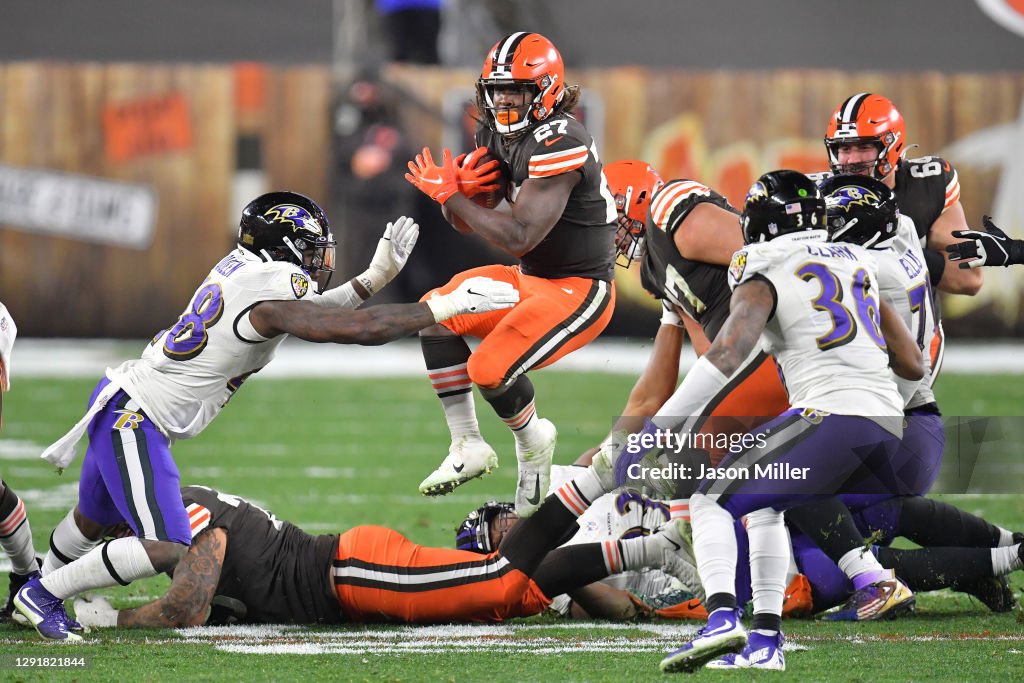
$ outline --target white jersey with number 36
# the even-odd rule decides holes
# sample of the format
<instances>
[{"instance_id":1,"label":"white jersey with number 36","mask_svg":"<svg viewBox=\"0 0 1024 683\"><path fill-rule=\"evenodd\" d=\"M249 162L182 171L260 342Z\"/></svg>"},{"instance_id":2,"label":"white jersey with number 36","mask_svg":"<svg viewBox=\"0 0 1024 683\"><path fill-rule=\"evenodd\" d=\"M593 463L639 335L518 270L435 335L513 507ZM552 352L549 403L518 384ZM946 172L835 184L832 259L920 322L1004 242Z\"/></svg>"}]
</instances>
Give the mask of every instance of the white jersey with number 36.
<instances>
[{"instance_id":1,"label":"white jersey with number 36","mask_svg":"<svg viewBox=\"0 0 1024 683\"><path fill-rule=\"evenodd\" d=\"M826 242L825 230L817 230L779 236L768 242L748 245L734 255L728 272L732 288L754 279L763 279L770 283L776 295L776 307L762 335L762 346L776 358L793 407L847 415L876 416L903 415L903 404L890 370L879 320L878 264L874 255L861 246Z\"/></svg>"},{"instance_id":2,"label":"white jersey with number 36","mask_svg":"<svg viewBox=\"0 0 1024 683\"><path fill-rule=\"evenodd\" d=\"M139 359L128 361L108 372L108 376L125 390L170 438L188 438L197 435L220 411L231 395L247 377L267 364L286 335L266 339L257 334L248 321L248 312L261 301L303 299L313 295L315 286L297 265L279 261L265 262L239 249L230 253L215 266L173 326L157 334Z\"/></svg>"}]
</instances>

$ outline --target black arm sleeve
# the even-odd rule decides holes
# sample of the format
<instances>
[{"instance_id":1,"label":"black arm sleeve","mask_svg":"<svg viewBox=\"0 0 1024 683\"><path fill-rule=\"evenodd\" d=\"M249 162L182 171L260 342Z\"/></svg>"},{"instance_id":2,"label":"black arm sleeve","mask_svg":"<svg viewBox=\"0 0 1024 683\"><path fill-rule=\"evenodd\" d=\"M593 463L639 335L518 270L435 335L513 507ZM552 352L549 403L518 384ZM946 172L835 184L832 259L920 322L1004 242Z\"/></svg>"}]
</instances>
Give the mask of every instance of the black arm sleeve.
<instances>
[{"instance_id":1,"label":"black arm sleeve","mask_svg":"<svg viewBox=\"0 0 1024 683\"><path fill-rule=\"evenodd\" d=\"M944 256L941 252L929 249L924 250L925 261L929 272L930 282L933 287L937 286L943 275L946 264L946 260Z\"/></svg>"}]
</instances>

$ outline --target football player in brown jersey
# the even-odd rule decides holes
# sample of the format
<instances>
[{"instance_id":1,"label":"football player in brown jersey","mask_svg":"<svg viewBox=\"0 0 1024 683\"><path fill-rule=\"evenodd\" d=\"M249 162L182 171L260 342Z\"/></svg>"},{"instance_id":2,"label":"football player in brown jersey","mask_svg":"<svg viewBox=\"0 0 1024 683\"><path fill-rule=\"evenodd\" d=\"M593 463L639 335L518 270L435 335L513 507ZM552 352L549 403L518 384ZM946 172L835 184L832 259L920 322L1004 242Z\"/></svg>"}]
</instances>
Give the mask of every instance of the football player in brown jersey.
<instances>
[{"instance_id":1,"label":"football player in brown jersey","mask_svg":"<svg viewBox=\"0 0 1024 683\"><path fill-rule=\"evenodd\" d=\"M947 160L934 156L906 159L906 129L903 117L891 101L880 95L869 93L858 93L846 99L835 111L830 119L824 140L832 173L869 175L881 181L894 190L901 213L913 219L924 246L936 253L929 257L929 269L940 290L948 293L974 295L982 286L981 272L955 268L945 269L944 247L958 240L952 234L954 230L968 230L968 225L960 199L960 186L957 172Z\"/></svg>"},{"instance_id":2,"label":"football player in brown jersey","mask_svg":"<svg viewBox=\"0 0 1024 683\"><path fill-rule=\"evenodd\" d=\"M555 524L540 518L525 521L496 540L491 534L490 519L507 513L510 505L487 503L464 521L458 530L459 549L425 547L414 543L398 532L381 526L358 526L340 534L311 535L242 498L200 486L182 488L182 499L188 511L193 541L189 551L173 570L173 581L166 595L139 608L117 612L104 599L75 601L76 614L88 626L173 627L205 624L213 611L226 606L238 620L253 623L314 623L371 622L430 623L490 622L541 613L556 595L571 591L615 573L657 566L684 581L692 581L696 573L680 524L668 524L652 535L555 549L574 525L575 517L563 515Z\"/></svg>"},{"instance_id":3,"label":"football player in brown jersey","mask_svg":"<svg viewBox=\"0 0 1024 683\"><path fill-rule=\"evenodd\" d=\"M921 239L932 284L942 292L972 296L980 290L984 279L979 269L946 268L948 257L944 249L960 239L953 232L969 229L960 197L961 190L957 172L948 161L933 155L910 159L903 158L908 149L906 127L901 113L888 98L873 93L857 93L844 100L830 117L824 141L832 174L869 174L894 190L901 214L912 219ZM944 350L944 336L940 319L931 350L931 384L937 379Z\"/></svg>"},{"instance_id":4,"label":"football player in brown jersey","mask_svg":"<svg viewBox=\"0 0 1024 683\"><path fill-rule=\"evenodd\" d=\"M678 178L665 183L646 161L628 160L608 164L604 170L621 216L616 245L620 264L628 266L631 261L641 258L643 286L663 303L662 321L647 366L632 390L617 427L633 433L642 429L643 420L654 415L674 393L678 379L678 361L684 340L688 335L698 356L704 353L729 315L730 290L727 280L727 268L735 251L744 246L736 212L722 196L699 181ZM752 359L719 398L700 431L708 433L744 433L788 407L788 401L773 359L763 352ZM712 462L717 463L726 453L721 449L711 449ZM679 496L684 498L690 492L681 490Z\"/></svg>"},{"instance_id":5,"label":"football player in brown jersey","mask_svg":"<svg viewBox=\"0 0 1024 683\"><path fill-rule=\"evenodd\" d=\"M468 196L484 187L468 185L478 177L470 164L457 165L447 149L437 164L426 148L409 167L408 181L442 205L451 223L464 232L471 231L521 260L518 266L491 265L462 272L445 285L424 295L426 299L449 291L467 278L484 274L513 284L520 292L520 304L502 314L461 316L423 331L420 338L429 377L444 409L452 439L448 456L419 486L424 495L444 494L497 466L497 455L480 434L471 392L474 383L514 434L519 471L515 506L524 516L537 506L547 485L557 431L551 422L538 417L528 371L549 365L597 337L610 320L615 298L612 276L614 264L615 205L607 189L593 137L571 113L580 97L578 87L566 87L563 60L550 40L536 33L517 32L500 39L488 53L477 86L480 121L475 142L499 162L507 183L510 212L488 209ZM482 340L472 354L465 337Z\"/></svg>"}]
</instances>

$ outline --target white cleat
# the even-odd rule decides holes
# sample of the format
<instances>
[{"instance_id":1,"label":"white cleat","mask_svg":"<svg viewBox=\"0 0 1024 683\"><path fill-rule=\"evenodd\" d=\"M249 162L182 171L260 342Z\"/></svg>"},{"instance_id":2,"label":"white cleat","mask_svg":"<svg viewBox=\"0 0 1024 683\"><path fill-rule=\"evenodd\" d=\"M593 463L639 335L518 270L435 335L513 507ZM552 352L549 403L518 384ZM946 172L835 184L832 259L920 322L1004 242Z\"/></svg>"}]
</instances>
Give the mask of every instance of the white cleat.
<instances>
[{"instance_id":1,"label":"white cleat","mask_svg":"<svg viewBox=\"0 0 1024 683\"><path fill-rule=\"evenodd\" d=\"M517 441L516 452L518 463L518 478L515 496L515 507L518 517L527 517L533 514L540 505L550 486L550 471L557 440L557 428L549 419L539 419L536 428L544 435L538 441L538 445L529 450L521 449Z\"/></svg>"},{"instance_id":2,"label":"white cleat","mask_svg":"<svg viewBox=\"0 0 1024 683\"><path fill-rule=\"evenodd\" d=\"M657 544L656 549L660 549L660 553L656 551L651 558L652 562L650 566L661 569L682 582L685 588L703 601L705 597L704 590L697 569L689 536L689 523L681 518L668 523L649 539L650 544Z\"/></svg>"},{"instance_id":3,"label":"white cleat","mask_svg":"<svg viewBox=\"0 0 1024 683\"><path fill-rule=\"evenodd\" d=\"M597 453L592 458L592 468L599 478L605 491L610 492L617 488L615 469L615 461L626 441L627 433L619 431L614 431L602 442Z\"/></svg>"},{"instance_id":4,"label":"white cleat","mask_svg":"<svg viewBox=\"0 0 1024 683\"><path fill-rule=\"evenodd\" d=\"M466 436L451 445L448 456L444 460L419 486L420 493L427 496L446 495L464 483L488 473L498 466L498 460L495 451L486 442L479 438L471 440Z\"/></svg>"}]
</instances>

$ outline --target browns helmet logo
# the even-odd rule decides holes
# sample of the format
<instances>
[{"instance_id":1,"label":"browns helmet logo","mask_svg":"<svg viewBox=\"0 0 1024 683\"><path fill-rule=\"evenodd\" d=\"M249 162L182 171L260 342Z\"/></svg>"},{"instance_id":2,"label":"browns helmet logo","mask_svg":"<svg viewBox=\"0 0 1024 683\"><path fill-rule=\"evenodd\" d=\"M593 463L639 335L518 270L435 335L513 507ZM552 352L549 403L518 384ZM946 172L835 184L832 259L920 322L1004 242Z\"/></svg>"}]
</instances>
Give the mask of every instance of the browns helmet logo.
<instances>
[{"instance_id":1,"label":"browns helmet logo","mask_svg":"<svg viewBox=\"0 0 1024 683\"><path fill-rule=\"evenodd\" d=\"M268 209L263 215L271 220L290 224L295 231L303 229L319 236L323 236L323 228L315 218L305 209L299 206L292 204L281 204Z\"/></svg>"},{"instance_id":2,"label":"browns helmet logo","mask_svg":"<svg viewBox=\"0 0 1024 683\"><path fill-rule=\"evenodd\" d=\"M294 294L297 299L303 298L307 293L309 289L309 280L305 275L298 273L293 273L291 276L291 286Z\"/></svg>"}]
</instances>

